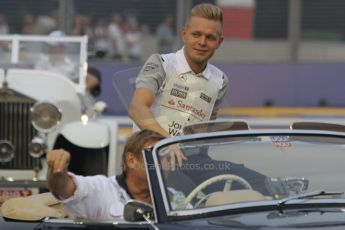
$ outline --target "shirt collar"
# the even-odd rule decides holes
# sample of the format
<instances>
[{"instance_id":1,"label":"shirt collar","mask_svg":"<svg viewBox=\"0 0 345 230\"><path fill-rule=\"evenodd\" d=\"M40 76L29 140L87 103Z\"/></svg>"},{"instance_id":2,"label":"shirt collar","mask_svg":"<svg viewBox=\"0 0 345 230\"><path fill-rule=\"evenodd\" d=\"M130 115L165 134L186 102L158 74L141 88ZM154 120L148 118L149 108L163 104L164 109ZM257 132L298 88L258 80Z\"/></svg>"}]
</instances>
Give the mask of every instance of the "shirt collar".
<instances>
[{"instance_id":1,"label":"shirt collar","mask_svg":"<svg viewBox=\"0 0 345 230\"><path fill-rule=\"evenodd\" d=\"M190 67L188 63L184 54L184 46L183 48L179 50L176 52L177 62L177 71L181 73L194 73ZM197 76L202 76L206 78L207 79L209 79L211 76L210 66L208 62L207 65L204 71L198 74L194 74Z\"/></svg>"},{"instance_id":2,"label":"shirt collar","mask_svg":"<svg viewBox=\"0 0 345 230\"><path fill-rule=\"evenodd\" d=\"M116 176L116 179L118 183L120 186L121 187L125 190L132 200L133 199L134 199L132 195L129 191L127 185L125 181L125 177L124 173L120 173L122 174Z\"/></svg>"}]
</instances>

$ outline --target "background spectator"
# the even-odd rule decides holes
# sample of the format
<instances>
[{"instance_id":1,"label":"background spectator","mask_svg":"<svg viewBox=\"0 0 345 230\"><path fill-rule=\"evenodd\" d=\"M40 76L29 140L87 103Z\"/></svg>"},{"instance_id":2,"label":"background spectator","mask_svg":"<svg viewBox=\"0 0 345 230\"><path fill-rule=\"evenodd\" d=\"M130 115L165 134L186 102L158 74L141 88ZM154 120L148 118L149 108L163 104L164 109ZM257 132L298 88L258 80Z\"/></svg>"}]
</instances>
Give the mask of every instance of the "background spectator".
<instances>
[{"instance_id":1,"label":"background spectator","mask_svg":"<svg viewBox=\"0 0 345 230\"><path fill-rule=\"evenodd\" d=\"M7 24L5 15L0 14L0 34L5 35L3 34L7 34L9 33L9 29L8 24Z\"/></svg>"},{"instance_id":2,"label":"background spectator","mask_svg":"<svg viewBox=\"0 0 345 230\"><path fill-rule=\"evenodd\" d=\"M9 33L9 28L6 21L6 17L4 15L0 14L0 35L4 35ZM3 58L0 58L0 63L4 62L2 61L6 62L6 61L4 57L7 51L8 53L9 51L9 43L4 41L0 41L0 56Z\"/></svg>"},{"instance_id":3,"label":"background spectator","mask_svg":"<svg viewBox=\"0 0 345 230\"><path fill-rule=\"evenodd\" d=\"M96 24L94 30L94 46L96 57L100 58L104 58L109 52L108 53L110 46L108 30L106 23L101 19L96 20Z\"/></svg>"},{"instance_id":4,"label":"background spectator","mask_svg":"<svg viewBox=\"0 0 345 230\"><path fill-rule=\"evenodd\" d=\"M125 48L124 35L124 27L122 18L120 14L114 13L116 14L113 14L111 22L108 27L109 36L111 45L112 45L112 57L115 59L122 59L123 57L124 52Z\"/></svg>"},{"instance_id":5,"label":"background spectator","mask_svg":"<svg viewBox=\"0 0 345 230\"><path fill-rule=\"evenodd\" d=\"M142 53L142 33L141 31L136 17L132 15L128 19L128 30L125 37L126 39L127 48L127 52L128 58L132 61L139 61L141 57Z\"/></svg>"},{"instance_id":6,"label":"background spectator","mask_svg":"<svg viewBox=\"0 0 345 230\"><path fill-rule=\"evenodd\" d=\"M88 16L82 15L78 15L74 18L74 22L72 31L72 35L78 36L82 36L84 35L88 36L88 51L93 51L94 49L94 31L91 18Z\"/></svg>"},{"instance_id":7,"label":"background spectator","mask_svg":"<svg viewBox=\"0 0 345 230\"><path fill-rule=\"evenodd\" d=\"M74 62L70 58L67 54L66 48L64 44L60 42L48 42L48 53L41 56L39 60L35 65L35 69L47 70L52 72L59 73L71 79L72 81L77 82L79 77L76 73L76 66ZM62 32L57 30L50 33L49 36L56 37L62 37L66 35Z\"/></svg>"},{"instance_id":8,"label":"background spectator","mask_svg":"<svg viewBox=\"0 0 345 230\"><path fill-rule=\"evenodd\" d=\"M72 31L73 36L74 35L81 35L85 34L84 23L84 17L81 15L76 15L74 19L74 23Z\"/></svg>"},{"instance_id":9,"label":"background spectator","mask_svg":"<svg viewBox=\"0 0 345 230\"><path fill-rule=\"evenodd\" d=\"M87 114L91 112L93 109L96 100L95 98L99 96L101 92L101 84L102 78L101 73L97 68L89 66L87 70L87 73L85 81L85 86L86 90L85 93L81 99L82 100L83 108L82 107L83 112Z\"/></svg>"},{"instance_id":10,"label":"background spectator","mask_svg":"<svg viewBox=\"0 0 345 230\"><path fill-rule=\"evenodd\" d=\"M41 35L48 34L53 31L57 28L57 24L56 20L52 17L51 16L43 15L44 16L39 16L36 21L36 30L37 34L43 34Z\"/></svg>"},{"instance_id":11,"label":"background spectator","mask_svg":"<svg viewBox=\"0 0 345 230\"><path fill-rule=\"evenodd\" d=\"M32 35L35 34L36 30L35 26L35 22L34 17L30 14L26 15L25 15L22 21L23 21L22 29L21 30L22 34L28 35Z\"/></svg>"},{"instance_id":12,"label":"background spectator","mask_svg":"<svg viewBox=\"0 0 345 230\"><path fill-rule=\"evenodd\" d=\"M88 49L89 51L94 50L94 27L92 18L90 16L86 16L86 14L83 18L83 31L80 31L84 33L83 35L87 35L88 37Z\"/></svg>"},{"instance_id":13,"label":"background spectator","mask_svg":"<svg viewBox=\"0 0 345 230\"><path fill-rule=\"evenodd\" d=\"M159 53L163 54L172 52L173 48L174 39L173 26L173 20L172 16L168 15L169 16L166 16L164 20L158 27L156 32L158 45L158 49Z\"/></svg>"}]
</instances>

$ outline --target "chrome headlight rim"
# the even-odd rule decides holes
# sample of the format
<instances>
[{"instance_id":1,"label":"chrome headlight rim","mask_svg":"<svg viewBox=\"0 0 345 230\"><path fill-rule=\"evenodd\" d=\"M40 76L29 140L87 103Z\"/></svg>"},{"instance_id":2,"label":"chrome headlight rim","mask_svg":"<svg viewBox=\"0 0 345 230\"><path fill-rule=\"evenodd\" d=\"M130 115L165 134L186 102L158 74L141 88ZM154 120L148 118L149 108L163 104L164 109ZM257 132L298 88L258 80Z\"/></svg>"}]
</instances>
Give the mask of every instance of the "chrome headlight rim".
<instances>
[{"instance_id":1,"label":"chrome headlight rim","mask_svg":"<svg viewBox=\"0 0 345 230\"><path fill-rule=\"evenodd\" d=\"M15 155L15 148L12 142L8 140L0 140L0 163L8 163L12 161L14 159ZM4 148L3 145L7 145L7 150L10 150L5 153L3 149ZM3 154L7 154L9 155L5 158L2 157Z\"/></svg>"},{"instance_id":2,"label":"chrome headlight rim","mask_svg":"<svg viewBox=\"0 0 345 230\"><path fill-rule=\"evenodd\" d=\"M46 143L43 137L39 136L35 136L29 144L29 153L31 157L36 158L40 158L46 153L46 149L47 149Z\"/></svg>"},{"instance_id":3,"label":"chrome headlight rim","mask_svg":"<svg viewBox=\"0 0 345 230\"><path fill-rule=\"evenodd\" d=\"M62 112L60 108L54 103L50 101L40 101L38 102L37 102L32 106L30 110L31 114L31 122L34 128L40 132L41 133L48 133L55 129L61 122L62 116ZM44 114L41 113L46 113ZM50 121L48 120L51 119Z\"/></svg>"}]
</instances>

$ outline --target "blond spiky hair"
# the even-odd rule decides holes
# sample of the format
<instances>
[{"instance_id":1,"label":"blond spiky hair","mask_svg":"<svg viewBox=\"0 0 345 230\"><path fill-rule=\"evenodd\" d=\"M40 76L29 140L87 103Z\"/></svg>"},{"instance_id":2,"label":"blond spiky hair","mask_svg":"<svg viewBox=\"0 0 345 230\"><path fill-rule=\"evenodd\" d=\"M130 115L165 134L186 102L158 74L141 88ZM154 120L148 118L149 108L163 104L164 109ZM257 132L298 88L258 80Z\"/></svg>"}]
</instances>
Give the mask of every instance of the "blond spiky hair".
<instances>
[{"instance_id":1,"label":"blond spiky hair","mask_svg":"<svg viewBox=\"0 0 345 230\"><path fill-rule=\"evenodd\" d=\"M222 27L223 27L223 14L222 10L218 7L212 4L207 3L203 3L197 5L192 8L188 19L187 22L187 24L191 17L195 16L196 17L200 17L212 20L218 21L220 22Z\"/></svg>"}]
</instances>

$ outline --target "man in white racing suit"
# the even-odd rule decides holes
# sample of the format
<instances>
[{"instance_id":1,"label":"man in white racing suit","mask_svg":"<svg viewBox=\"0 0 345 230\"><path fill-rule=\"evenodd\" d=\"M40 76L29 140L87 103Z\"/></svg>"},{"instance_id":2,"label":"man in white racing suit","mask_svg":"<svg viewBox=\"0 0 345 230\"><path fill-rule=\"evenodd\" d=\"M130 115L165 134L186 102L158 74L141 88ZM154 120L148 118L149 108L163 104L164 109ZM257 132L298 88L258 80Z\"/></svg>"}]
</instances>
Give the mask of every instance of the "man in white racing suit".
<instances>
[{"instance_id":1,"label":"man in white racing suit","mask_svg":"<svg viewBox=\"0 0 345 230\"><path fill-rule=\"evenodd\" d=\"M151 203L151 198L142 154L142 150L152 145L164 137L154 131L148 130L142 130L129 137L126 143L122 157L122 162L123 174L116 176L106 177L102 175L84 177L76 175L67 171L70 159L70 154L62 149L49 151L47 158L48 167L47 182L48 187L54 196L59 199L63 207L71 216L75 217L105 219L111 219L115 217L120 217L123 215L124 205L128 199L135 199L143 201L147 203Z\"/></svg>"},{"instance_id":2,"label":"man in white racing suit","mask_svg":"<svg viewBox=\"0 0 345 230\"><path fill-rule=\"evenodd\" d=\"M165 54L153 54L147 61L143 67L136 81L136 89L132 99L129 111L129 115L133 120L136 126L134 129L151 129L161 134L166 137L173 135L181 135L182 129L186 124L212 119L216 119L219 106L227 90L228 84L228 79L223 72L213 65L207 62L213 55L215 51L221 44L223 40L223 15L221 9L211 4L198 4L192 10L185 26L180 33L184 44L183 48L175 53ZM175 161L175 157L179 164L186 159L184 155L175 149L172 165Z\"/></svg>"},{"instance_id":3,"label":"man in white racing suit","mask_svg":"<svg viewBox=\"0 0 345 230\"><path fill-rule=\"evenodd\" d=\"M183 48L175 53L165 54L153 54L144 65L136 81L136 89L129 110L129 115L136 125L135 129L151 129L166 137L171 136L181 135L184 125L217 118L217 113L228 87L228 79L224 73L216 67L208 62L223 41L223 17L222 10L215 5L202 3L193 7L185 25L181 32L181 37L184 43ZM265 182L266 177L241 165L230 162L223 162L212 159L208 154L207 149L200 149L200 153L185 150L181 152L177 146L171 145L169 153L171 170L175 170L177 160L178 165L198 163L212 165L216 168L223 163L230 165L229 170L210 170L203 172L196 170L181 170L185 167L177 167L177 173L181 172L191 179L196 185L207 179L220 174L232 174L239 175L248 180L253 187L264 194L268 194L267 189L260 189ZM180 189L188 194L187 184L183 184ZM179 178L170 173L170 182Z\"/></svg>"}]
</instances>

